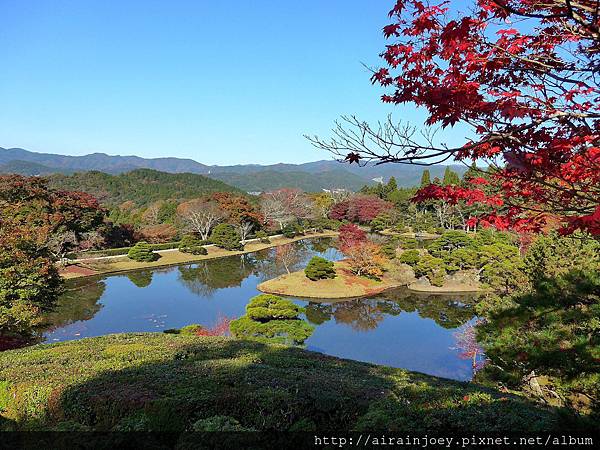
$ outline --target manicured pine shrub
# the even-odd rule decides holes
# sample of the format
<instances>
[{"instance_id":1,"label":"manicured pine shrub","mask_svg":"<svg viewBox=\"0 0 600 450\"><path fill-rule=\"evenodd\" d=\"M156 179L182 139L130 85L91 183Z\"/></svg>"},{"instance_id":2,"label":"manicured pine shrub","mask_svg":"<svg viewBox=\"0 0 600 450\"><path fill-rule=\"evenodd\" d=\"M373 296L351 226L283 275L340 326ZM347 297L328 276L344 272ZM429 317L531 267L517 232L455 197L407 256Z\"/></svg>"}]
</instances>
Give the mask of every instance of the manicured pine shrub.
<instances>
[{"instance_id":1,"label":"manicured pine shrub","mask_svg":"<svg viewBox=\"0 0 600 450\"><path fill-rule=\"evenodd\" d=\"M271 294L262 294L253 298L247 306L245 315L231 322L230 331L237 338L276 342L291 345L300 345L314 332L314 327L298 316L304 310L291 301Z\"/></svg>"},{"instance_id":2,"label":"manicured pine shrub","mask_svg":"<svg viewBox=\"0 0 600 450\"><path fill-rule=\"evenodd\" d=\"M262 230L261 230L257 232L256 231L255 237L260 240L261 243L265 243L266 244L271 243L271 242L266 232Z\"/></svg>"},{"instance_id":3,"label":"manicured pine shrub","mask_svg":"<svg viewBox=\"0 0 600 450\"><path fill-rule=\"evenodd\" d=\"M151 246L147 243L143 241L139 241L134 247L132 247L129 251L127 255L132 260L139 262L150 262L155 261L160 256L153 252Z\"/></svg>"},{"instance_id":4,"label":"manicured pine shrub","mask_svg":"<svg viewBox=\"0 0 600 450\"><path fill-rule=\"evenodd\" d=\"M419 262L420 258L420 254L418 250L414 249L409 249L411 250L406 250L402 253L398 259L400 262L408 265L412 267L413 267Z\"/></svg>"},{"instance_id":5,"label":"manicured pine shrub","mask_svg":"<svg viewBox=\"0 0 600 450\"><path fill-rule=\"evenodd\" d=\"M192 235L185 235L182 239L179 246L179 251L195 255L207 255L207 250L202 245L203 241L197 237Z\"/></svg>"},{"instance_id":6,"label":"manicured pine shrub","mask_svg":"<svg viewBox=\"0 0 600 450\"><path fill-rule=\"evenodd\" d=\"M218 225L214 228L210 238L211 242L218 246L227 250L243 250L244 246L241 242L241 238L234 226L230 224L223 223Z\"/></svg>"},{"instance_id":7,"label":"manicured pine shrub","mask_svg":"<svg viewBox=\"0 0 600 450\"><path fill-rule=\"evenodd\" d=\"M306 277L314 281L321 279L332 278L336 278L336 272L334 268L334 263L326 259L321 257L315 256L309 262L305 269L305 273Z\"/></svg>"}]
</instances>

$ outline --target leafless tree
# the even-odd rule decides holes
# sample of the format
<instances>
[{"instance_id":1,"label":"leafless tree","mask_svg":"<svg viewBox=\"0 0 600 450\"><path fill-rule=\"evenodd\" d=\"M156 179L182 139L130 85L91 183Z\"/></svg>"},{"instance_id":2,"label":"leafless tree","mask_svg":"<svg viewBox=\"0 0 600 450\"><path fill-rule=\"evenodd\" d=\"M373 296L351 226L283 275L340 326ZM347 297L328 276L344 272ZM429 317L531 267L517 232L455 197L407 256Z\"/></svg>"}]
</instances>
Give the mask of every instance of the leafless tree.
<instances>
[{"instance_id":1,"label":"leafless tree","mask_svg":"<svg viewBox=\"0 0 600 450\"><path fill-rule=\"evenodd\" d=\"M254 228L254 224L250 222L244 221L239 224L236 227L242 241L245 241Z\"/></svg>"},{"instance_id":2,"label":"leafless tree","mask_svg":"<svg viewBox=\"0 0 600 450\"><path fill-rule=\"evenodd\" d=\"M223 212L215 203L201 199L196 199L181 204L178 208L178 215L190 231L198 233L203 240L207 240L213 227L223 220L224 216Z\"/></svg>"}]
</instances>

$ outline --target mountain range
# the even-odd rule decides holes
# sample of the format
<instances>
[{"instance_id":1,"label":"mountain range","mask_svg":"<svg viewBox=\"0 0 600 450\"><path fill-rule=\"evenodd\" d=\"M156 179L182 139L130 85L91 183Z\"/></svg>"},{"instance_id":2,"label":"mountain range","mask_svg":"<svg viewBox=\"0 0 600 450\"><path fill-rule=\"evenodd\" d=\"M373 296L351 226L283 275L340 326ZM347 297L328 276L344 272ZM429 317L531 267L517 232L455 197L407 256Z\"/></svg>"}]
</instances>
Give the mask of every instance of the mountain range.
<instances>
[{"instance_id":1,"label":"mountain range","mask_svg":"<svg viewBox=\"0 0 600 450\"><path fill-rule=\"evenodd\" d=\"M57 154L31 152L20 148L11 148L7 149L0 147L0 173L16 173L29 176L36 175L63 174L69 175L77 172L98 171L115 175L142 168L150 169L170 173L190 173L203 175L225 183L248 192L258 192L285 187L296 187L307 191L340 188L356 191L366 184L373 184L379 181L386 181L393 175L399 186L409 187L419 184L423 168L415 165L389 164L360 166L345 164L331 160L324 160L299 164L290 164L282 163L270 165L249 164L228 166L206 165L193 160L171 157L149 159L136 156L115 156L102 153L95 153L82 156L69 156ZM429 167L432 177L442 177L446 166L439 165ZM460 174L464 173L467 168L462 165L451 165L452 169Z\"/></svg>"}]
</instances>

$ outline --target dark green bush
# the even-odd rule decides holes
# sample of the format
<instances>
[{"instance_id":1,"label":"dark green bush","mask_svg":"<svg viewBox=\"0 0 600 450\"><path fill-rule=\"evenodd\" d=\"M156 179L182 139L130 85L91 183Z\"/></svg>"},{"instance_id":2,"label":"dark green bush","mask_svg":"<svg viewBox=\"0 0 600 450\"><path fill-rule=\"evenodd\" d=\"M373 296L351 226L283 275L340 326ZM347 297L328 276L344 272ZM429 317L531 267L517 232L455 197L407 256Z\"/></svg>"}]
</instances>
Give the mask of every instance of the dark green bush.
<instances>
[{"instance_id":1,"label":"dark green bush","mask_svg":"<svg viewBox=\"0 0 600 450\"><path fill-rule=\"evenodd\" d=\"M420 260L420 254L418 250L414 249L410 249L403 252L398 259L400 262L408 265L412 267L414 267Z\"/></svg>"},{"instance_id":2,"label":"dark green bush","mask_svg":"<svg viewBox=\"0 0 600 450\"><path fill-rule=\"evenodd\" d=\"M314 332L314 327L298 317L303 310L291 301L274 295L262 294L253 298L246 307L246 314L230 323L230 331L236 337L256 340L277 342L290 345L300 345Z\"/></svg>"},{"instance_id":3,"label":"dark green bush","mask_svg":"<svg viewBox=\"0 0 600 450\"><path fill-rule=\"evenodd\" d=\"M182 252L197 255L207 255L207 250L203 246L203 241L197 237L192 235L187 235L182 238L178 249Z\"/></svg>"},{"instance_id":4,"label":"dark green bush","mask_svg":"<svg viewBox=\"0 0 600 450\"><path fill-rule=\"evenodd\" d=\"M275 295L267 294L262 294L253 298L250 303L246 306L246 315L253 320L261 321L265 321L277 319L296 319L300 312L300 308L292 302Z\"/></svg>"},{"instance_id":5,"label":"dark green bush","mask_svg":"<svg viewBox=\"0 0 600 450\"><path fill-rule=\"evenodd\" d=\"M266 244L271 243L271 242L266 232L262 230L259 230L255 235L256 238L260 240L261 243L265 243Z\"/></svg>"},{"instance_id":6,"label":"dark green bush","mask_svg":"<svg viewBox=\"0 0 600 450\"><path fill-rule=\"evenodd\" d=\"M128 257L133 260L139 262L151 262L156 260L160 256L153 252L151 247L147 242L141 241L131 248L127 254Z\"/></svg>"},{"instance_id":7,"label":"dark green bush","mask_svg":"<svg viewBox=\"0 0 600 450\"><path fill-rule=\"evenodd\" d=\"M441 258L437 258L427 254L421 257L417 264L414 267L415 274L417 277L426 276L433 286L442 286L444 282L444 278L446 274L446 267L444 262Z\"/></svg>"},{"instance_id":8,"label":"dark green bush","mask_svg":"<svg viewBox=\"0 0 600 450\"><path fill-rule=\"evenodd\" d=\"M336 273L334 267L334 263L324 258L318 256L314 256L309 262L305 269L305 273L306 277L314 281L321 279L332 278L336 278Z\"/></svg>"},{"instance_id":9,"label":"dark green bush","mask_svg":"<svg viewBox=\"0 0 600 450\"><path fill-rule=\"evenodd\" d=\"M293 238L297 236L298 235L303 233L303 229L302 228L299 224L295 223L292 223L285 225L281 231L281 233L284 237L289 238Z\"/></svg>"},{"instance_id":10,"label":"dark green bush","mask_svg":"<svg viewBox=\"0 0 600 450\"><path fill-rule=\"evenodd\" d=\"M201 325L197 324L191 324L178 329L167 329L163 331L164 333L171 334L191 335L195 335L204 328Z\"/></svg>"},{"instance_id":11,"label":"dark green bush","mask_svg":"<svg viewBox=\"0 0 600 450\"><path fill-rule=\"evenodd\" d=\"M220 247L229 250L243 250L244 245L240 242L241 238L234 226L230 224L223 223L216 226L213 230L211 236L211 242Z\"/></svg>"}]
</instances>

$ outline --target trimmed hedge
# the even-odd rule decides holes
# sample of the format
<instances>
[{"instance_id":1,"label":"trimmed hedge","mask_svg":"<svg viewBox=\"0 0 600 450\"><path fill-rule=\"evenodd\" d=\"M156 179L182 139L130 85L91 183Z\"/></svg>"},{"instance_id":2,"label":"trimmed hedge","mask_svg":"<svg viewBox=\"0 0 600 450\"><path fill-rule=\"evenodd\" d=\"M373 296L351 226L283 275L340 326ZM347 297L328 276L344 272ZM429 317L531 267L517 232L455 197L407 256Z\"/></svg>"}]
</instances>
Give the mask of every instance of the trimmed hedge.
<instances>
[{"instance_id":1,"label":"trimmed hedge","mask_svg":"<svg viewBox=\"0 0 600 450\"><path fill-rule=\"evenodd\" d=\"M155 261L160 256L153 252L152 249L148 243L141 241L129 250L127 256L131 259L138 262L150 262Z\"/></svg>"},{"instance_id":2,"label":"trimmed hedge","mask_svg":"<svg viewBox=\"0 0 600 450\"><path fill-rule=\"evenodd\" d=\"M111 248L110 249L98 250L81 252L71 253L67 255L67 259L78 259L108 256L116 256L127 255L128 253L134 246L129 247ZM181 241L176 241L174 242L156 244L147 244L153 251L173 249L178 248L180 245ZM200 241L202 246L211 243L208 241Z\"/></svg>"}]
</instances>

